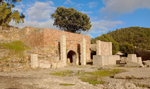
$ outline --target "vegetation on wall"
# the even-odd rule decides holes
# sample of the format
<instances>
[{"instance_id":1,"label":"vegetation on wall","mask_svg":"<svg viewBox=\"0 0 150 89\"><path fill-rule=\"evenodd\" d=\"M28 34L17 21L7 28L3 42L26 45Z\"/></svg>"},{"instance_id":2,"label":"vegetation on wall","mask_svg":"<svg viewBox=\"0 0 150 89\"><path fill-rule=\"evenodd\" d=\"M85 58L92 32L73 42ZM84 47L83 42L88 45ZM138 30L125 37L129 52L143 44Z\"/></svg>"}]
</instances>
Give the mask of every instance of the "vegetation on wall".
<instances>
[{"instance_id":1,"label":"vegetation on wall","mask_svg":"<svg viewBox=\"0 0 150 89\"><path fill-rule=\"evenodd\" d=\"M95 38L91 39L91 43L94 44L95 44L97 39L98 40L109 42L112 42L112 53L115 54L119 51L119 44L114 40L113 39L113 38L106 34L104 34Z\"/></svg>"},{"instance_id":2,"label":"vegetation on wall","mask_svg":"<svg viewBox=\"0 0 150 89\"><path fill-rule=\"evenodd\" d=\"M87 14L82 14L84 13L79 12L73 8L58 7L55 11L55 12L51 14L51 18L54 18L54 23L53 25L58 27L62 30L75 33L81 33L81 31L88 31L91 27L92 26L90 20L90 16L89 18Z\"/></svg>"},{"instance_id":3,"label":"vegetation on wall","mask_svg":"<svg viewBox=\"0 0 150 89\"><path fill-rule=\"evenodd\" d=\"M12 41L14 42L6 43L0 43L0 49L8 49L14 51L15 53L19 53L24 51L25 50L30 49L30 47L26 46L25 43L24 43L21 41Z\"/></svg>"},{"instance_id":4,"label":"vegetation on wall","mask_svg":"<svg viewBox=\"0 0 150 89\"><path fill-rule=\"evenodd\" d=\"M16 10L15 9L12 13L12 8L14 8L16 3L16 2L20 2L22 0L0 0L0 26L9 26L9 22L12 20L17 24L23 22L24 22L25 15L21 13L21 14Z\"/></svg>"}]
</instances>

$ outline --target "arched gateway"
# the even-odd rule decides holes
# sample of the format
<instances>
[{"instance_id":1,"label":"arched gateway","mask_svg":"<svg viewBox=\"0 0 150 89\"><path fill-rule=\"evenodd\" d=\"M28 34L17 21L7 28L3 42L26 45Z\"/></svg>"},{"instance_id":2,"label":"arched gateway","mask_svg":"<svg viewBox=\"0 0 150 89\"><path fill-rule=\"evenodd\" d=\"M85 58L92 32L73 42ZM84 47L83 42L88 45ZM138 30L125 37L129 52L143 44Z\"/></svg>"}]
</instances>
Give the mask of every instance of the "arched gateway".
<instances>
[{"instance_id":1,"label":"arched gateway","mask_svg":"<svg viewBox=\"0 0 150 89\"><path fill-rule=\"evenodd\" d=\"M70 50L67 54L67 63L70 64L76 65L77 60L78 62L77 55L73 50Z\"/></svg>"}]
</instances>

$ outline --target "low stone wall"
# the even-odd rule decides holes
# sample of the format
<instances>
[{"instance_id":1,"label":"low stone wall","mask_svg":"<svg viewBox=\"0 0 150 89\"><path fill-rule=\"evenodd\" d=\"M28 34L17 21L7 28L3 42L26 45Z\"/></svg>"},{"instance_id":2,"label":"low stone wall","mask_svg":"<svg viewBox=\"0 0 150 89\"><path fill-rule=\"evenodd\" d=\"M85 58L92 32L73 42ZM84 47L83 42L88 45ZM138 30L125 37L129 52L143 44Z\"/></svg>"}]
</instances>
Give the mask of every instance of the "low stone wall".
<instances>
[{"instance_id":1,"label":"low stone wall","mask_svg":"<svg viewBox=\"0 0 150 89\"><path fill-rule=\"evenodd\" d=\"M62 62L64 61L57 60L53 60L47 61L49 60L40 59L38 58L38 54L31 54L31 67L34 68L38 68L36 67L43 68L61 68L67 66Z\"/></svg>"},{"instance_id":2,"label":"low stone wall","mask_svg":"<svg viewBox=\"0 0 150 89\"><path fill-rule=\"evenodd\" d=\"M101 66L110 65L116 65L117 60L120 60L120 56L118 55L94 55L93 58L93 65Z\"/></svg>"},{"instance_id":3,"label":"low stone wall","mask_svg":"<svg viewBox=\"0 0 150 89\"><path fill-rule=\"evenodd\" d=\"M142 59L141 57L137 57L137 55L135 54L128 54L128 57L121 57L121 62L128 63L129 65L129 62L132 66L133 63L141 64L139 65L143 66Z\"/></svg>"},{"instance_id":4,"label":"low stone wall","mask_svg":"<svg viewBox=\"0 0 150 89\"><path fill-rule=\"evenodd\" d=\"M109 57L108 61L109 59L109 63L107 64L112 65L116 65L116 63L119 59L120 61L120 56L118 55L111 55L107 56Z\"/></svg>"},{"instance_id":5,"label":"low stone wall","mask_svg":"<svg viewBox=\"0 0 150 89\"><path fill-rule=\"evenodd\" d=\"M127 61L129 61L137 63L142 64L142 58L141 57L137 57L137 55L135 54L128 54Z\"/></svg>"}]
</instances>

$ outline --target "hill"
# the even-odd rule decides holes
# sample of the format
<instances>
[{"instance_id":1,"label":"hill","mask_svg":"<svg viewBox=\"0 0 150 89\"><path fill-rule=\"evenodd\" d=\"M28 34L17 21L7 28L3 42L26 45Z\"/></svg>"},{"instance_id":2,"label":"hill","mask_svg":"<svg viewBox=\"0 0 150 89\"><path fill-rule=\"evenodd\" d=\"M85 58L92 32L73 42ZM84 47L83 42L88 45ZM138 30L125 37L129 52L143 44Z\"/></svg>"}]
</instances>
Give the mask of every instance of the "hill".
<instances>
[{"instance_id":1,"label":"hill","mask_svg":"<svg viewBox=\"0 0 150 89\"><path fill-rule=\"evenodd\" d=\"M132 44L137 47L144 50L150 50L150 28L138 27L127 27L129 28L124 28L118 29L114 31L108 33L106 33L110 36L117 42L121 45L121 44L126 43Z\"/></svg>"}]
</instances>

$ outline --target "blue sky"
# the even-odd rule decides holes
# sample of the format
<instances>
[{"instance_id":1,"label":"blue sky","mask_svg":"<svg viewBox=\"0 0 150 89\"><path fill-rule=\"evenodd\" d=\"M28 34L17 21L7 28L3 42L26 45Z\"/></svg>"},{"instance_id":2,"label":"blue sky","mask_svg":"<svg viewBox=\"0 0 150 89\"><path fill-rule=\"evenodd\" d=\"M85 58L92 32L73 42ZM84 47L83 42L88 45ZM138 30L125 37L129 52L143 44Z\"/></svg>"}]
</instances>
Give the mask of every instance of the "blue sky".
<instances>
[{"instance_id":1,"label":"blue sky","mask_svg":"<svg viewBox=\"0 0 150 89\"><path fill-rule=\"evenodd\" d=\"M146 27L150 28L150 0L22 0L22 2L16 4L15 8L13 8L13 10L17 10L20 12L25 14L26 18L25 17L25 22L20 24L14 25L16 24L12 21L11 20L10 25L16 26L22 28L26 26L29 26L41 28L48 28L57 29L59 30L60 29L55 26L53 26L53 24L54 20L50 18L51 13L53 13L56 9L56 8L60 6L67 7L67 8L72 7L76 9L76 10L86 14L90 17L90 20L92 25L91 29L87 32L82 32L82 34L89 35L92 37L96 37L97 36L117 29L129 27L133 26Z\"/></svg>"}]
</instances>

